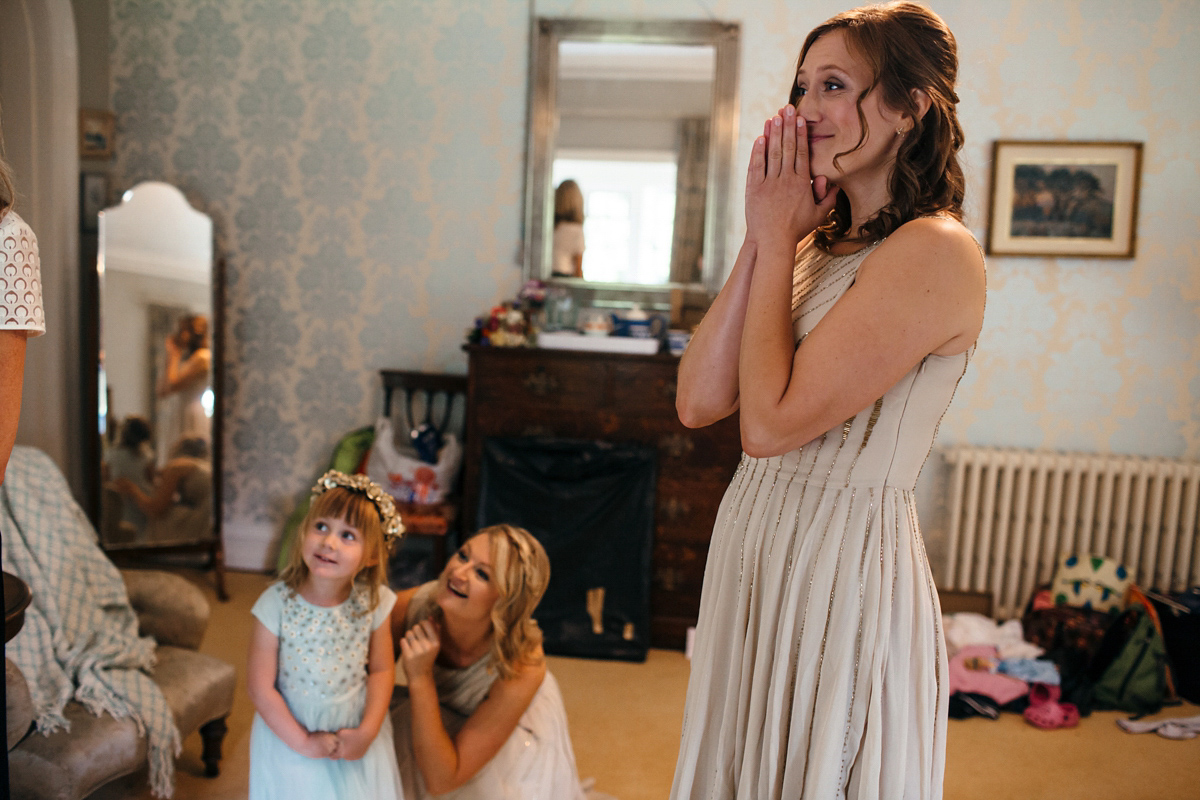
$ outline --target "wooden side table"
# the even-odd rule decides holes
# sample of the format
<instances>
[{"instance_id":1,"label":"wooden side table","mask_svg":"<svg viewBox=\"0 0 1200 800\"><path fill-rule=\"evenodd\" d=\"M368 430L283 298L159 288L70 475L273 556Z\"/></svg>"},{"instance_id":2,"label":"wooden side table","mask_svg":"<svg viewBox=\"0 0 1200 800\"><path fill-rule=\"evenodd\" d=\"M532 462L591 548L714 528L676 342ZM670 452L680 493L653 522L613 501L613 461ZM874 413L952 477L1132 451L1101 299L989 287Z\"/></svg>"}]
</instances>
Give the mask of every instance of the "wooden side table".
<instances>
[{"instance_id":1,"label":"wooden side table","mask_svg":"<svg viewBox=\"0 0 1200 800\"><path fill-rule=\"evenodd\" d=\"M9 641L19 632L24 622L25 611L32 599L32 592L26 583L18 577L6 571L3 574L3 592L5 611L5 642Z\"/></svg>"}]
</instances>

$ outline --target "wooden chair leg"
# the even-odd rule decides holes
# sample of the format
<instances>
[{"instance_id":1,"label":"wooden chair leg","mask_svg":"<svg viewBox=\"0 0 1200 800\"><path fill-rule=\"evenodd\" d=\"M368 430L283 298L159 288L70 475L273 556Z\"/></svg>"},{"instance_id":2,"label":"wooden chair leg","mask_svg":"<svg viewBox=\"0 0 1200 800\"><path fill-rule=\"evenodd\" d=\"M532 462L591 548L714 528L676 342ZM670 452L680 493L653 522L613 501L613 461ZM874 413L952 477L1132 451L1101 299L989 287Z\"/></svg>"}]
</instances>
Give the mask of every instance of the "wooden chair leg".
<instances>
[{"instance_id":1,"label":"wooden chair leg","mask_svg":"<svg viewBox=\"0 0 1200 800\"><path fill-rule=\"evenodd\" d=\"M219 763L222 756L222 744L228 730L225 718L218 718L203 725L200 729L203 744L202 759L205 765L205 775L209 778L219 776Z\"/></svg>"}]
</instances>

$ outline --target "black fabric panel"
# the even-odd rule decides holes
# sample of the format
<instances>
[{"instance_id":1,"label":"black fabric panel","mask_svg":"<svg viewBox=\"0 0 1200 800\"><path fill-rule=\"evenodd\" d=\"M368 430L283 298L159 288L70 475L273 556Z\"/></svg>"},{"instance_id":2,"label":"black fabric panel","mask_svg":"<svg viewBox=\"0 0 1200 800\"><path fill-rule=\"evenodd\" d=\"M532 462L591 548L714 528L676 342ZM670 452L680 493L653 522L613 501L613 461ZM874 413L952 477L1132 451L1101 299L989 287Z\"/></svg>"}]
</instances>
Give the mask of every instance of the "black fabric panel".
<instances>
[{"instance_id":1,"label":"black fabric panel","mask_svg":"<svg viewBox=\"0 0 1200 800\"><path fill-rule=\"evenodd\" d=\"M547 654L644 661L649 644L649 596L657 467L655 449L641 445L536 437L500 437L484 440L480 473L479 526L504 523L525 527L544 545L551 563L551 580L535 615L542 630ZM603 634L595 634L587 608L587 591L599 587L605 588Z\"/></svg>"}]
</instances>

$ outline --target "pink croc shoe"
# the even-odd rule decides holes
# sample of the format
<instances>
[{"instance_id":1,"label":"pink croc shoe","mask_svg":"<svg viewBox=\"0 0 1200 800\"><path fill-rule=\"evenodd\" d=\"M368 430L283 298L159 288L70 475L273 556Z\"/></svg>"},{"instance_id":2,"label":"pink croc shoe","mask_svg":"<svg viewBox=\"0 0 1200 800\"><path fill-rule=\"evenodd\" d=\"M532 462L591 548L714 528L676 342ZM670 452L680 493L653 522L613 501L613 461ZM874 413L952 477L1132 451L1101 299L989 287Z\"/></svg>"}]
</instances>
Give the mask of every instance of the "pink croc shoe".
<instances>
[{"instance_id":1,"label":"pink croc shoe","mask_svg":"<svg viewBox=\"0 0 1200 800\"><path fill-rule=\"evenodd\" d=\"M1057 702L1061 696L1061 686L1042 683L1035 683L1031 685L1029 693L1029 700L1030 706L1035 706L1050 702Z\"/></svg>"},{"instance_id":2,"label":"pink croc shoe","mask_svg":"<svg viewBox=\"0 0 1200 800\"><path fill-rule=\"evenodd\" d=\"M1060 703L1054 700L1049 700L1036 704L1032 704L1025 710L1023 715L1026 721L1035 726L1044 729L1067 728L1077 726L1081 717L1077 708L1073 703ZM1059 687L1053 687L1056 691Z\"/></svg>"}]
</instances>

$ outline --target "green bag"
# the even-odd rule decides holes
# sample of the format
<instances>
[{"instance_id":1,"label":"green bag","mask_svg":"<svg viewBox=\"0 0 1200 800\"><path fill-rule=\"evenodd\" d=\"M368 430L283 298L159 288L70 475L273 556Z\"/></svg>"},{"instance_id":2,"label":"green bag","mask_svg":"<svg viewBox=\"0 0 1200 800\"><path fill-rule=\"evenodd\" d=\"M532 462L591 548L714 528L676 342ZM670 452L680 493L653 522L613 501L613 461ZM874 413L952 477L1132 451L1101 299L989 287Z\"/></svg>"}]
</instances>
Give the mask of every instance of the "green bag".
<instances>
[{"instance_id":1,"label":"green bag","mask_svg":"<svg viewBox=\"0 0 1200 800\"><path fill-rule=\"evenodd\" d=\"M1137 622L1126 642L1095 684L1093 698L1097 709L1129 711L1138 714L1154 713L1162 708L1167 698L1167 682L1166 671L1167 657L1165 644L1150 615L1139 608Z\"/></svg>"},{"instance_id":2,"label":"green bag","mask_svg":"<svg viewBox=\"0 0 1200 800\"><path fill-rule=\"evenodd\" d=\"M358 472L373 443L375 433L373 425L350 431L339 440L329 463L328 469L334 469L350 474ZM296 532L308 511L312 498L311 494L306 494L286 521L283 530L279 554L277 559L276 572L282 572L287 565Z\"/></svg>"}]
</instances>

